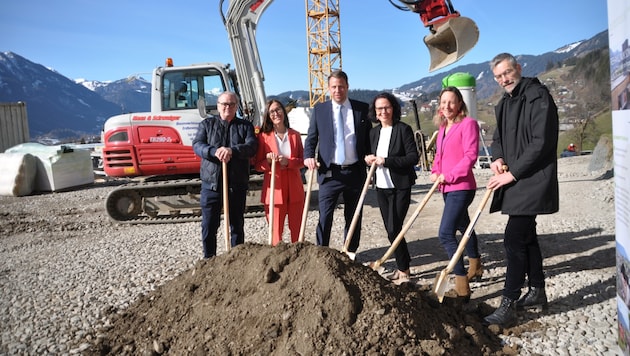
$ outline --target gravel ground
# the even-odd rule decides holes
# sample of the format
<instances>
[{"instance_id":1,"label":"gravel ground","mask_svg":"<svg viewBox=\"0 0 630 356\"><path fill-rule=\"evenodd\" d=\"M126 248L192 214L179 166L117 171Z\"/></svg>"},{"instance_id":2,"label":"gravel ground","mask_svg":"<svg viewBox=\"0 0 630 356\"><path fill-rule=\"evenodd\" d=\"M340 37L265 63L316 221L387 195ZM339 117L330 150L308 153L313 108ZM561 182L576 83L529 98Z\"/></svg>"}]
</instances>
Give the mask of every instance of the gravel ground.
<instances>
[{"instance_id":1,"label":"gravel ground","mask_svg":"<svg viewBox=\"0 0 630 356\"><path fill-rule=\"evenodd\" d=\"M200 228L198 223L151 225L129 225L112 223L107 217L103 204L105 197L118 182L99 182L80 190L23 197L0 197L0 355L38 355L79 354L94 342L101 328L109 325L108 315L113 310L123 310L145 293L152 290L192 267L201 257ZM561 158L559 166L561 210L558 214L538 217L538 226L547 276L547 291L551 303L547 312L519 313L519 326L496 331L508 346L517 347L522 355L618 355L615 260L614 179L605 179L606 169L590 170L591 156ZM446 256L437 241L437 229L443 203L437 193L430 200L407 235L412 261L413 283L430 285L436 274L446 266ZM487 214L487 207L476 227L486 271L482 280L471 285L473 292L471 303L487 303L495 308L499 302L505 269L502 236L506 217L499 214ZM373 191L369 191L365 201L362 241L357 260L362 263L380 258L388 247ZM266 222L261 217L246 220L246 242L266 243ZM412 211L428 190L430 183L427 175L420 172L413 196ZM311 212L307 227L307 240L312 241L317 212ZM478 184L482 187L490 174L489 170L477 170ZM335 215L334 236L341 236L341 211ZM483 192L481 188L469 212L474 213ZM341 241L331 241L331 248L341 248ZM390 270L395 267L389 260L384 266ZM224 252L223 245L218 243L218 254Z\"/></svg>"}]
</instances>

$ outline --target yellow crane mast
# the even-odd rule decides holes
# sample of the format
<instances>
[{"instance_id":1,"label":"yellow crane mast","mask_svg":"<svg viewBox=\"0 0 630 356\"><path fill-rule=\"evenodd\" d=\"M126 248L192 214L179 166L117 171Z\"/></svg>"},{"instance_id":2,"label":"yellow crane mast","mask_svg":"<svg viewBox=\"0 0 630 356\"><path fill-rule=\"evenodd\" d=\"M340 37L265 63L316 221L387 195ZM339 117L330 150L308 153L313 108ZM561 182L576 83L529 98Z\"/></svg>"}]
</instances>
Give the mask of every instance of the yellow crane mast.
<instances>
[{"instance_id":1,"label":"yellow crane mast","mask_svg":"<svg viewBox=\"0 0 630 356\"><path fill-rule=\"evenodd\" d=\"M327 85L327 77L333 71L342 68L341 43L339 0L305 0L306 4L307 43L308 51L309 93L310 105L312 108L315 104L326 101Z\"/></svg>"}]
</instances>

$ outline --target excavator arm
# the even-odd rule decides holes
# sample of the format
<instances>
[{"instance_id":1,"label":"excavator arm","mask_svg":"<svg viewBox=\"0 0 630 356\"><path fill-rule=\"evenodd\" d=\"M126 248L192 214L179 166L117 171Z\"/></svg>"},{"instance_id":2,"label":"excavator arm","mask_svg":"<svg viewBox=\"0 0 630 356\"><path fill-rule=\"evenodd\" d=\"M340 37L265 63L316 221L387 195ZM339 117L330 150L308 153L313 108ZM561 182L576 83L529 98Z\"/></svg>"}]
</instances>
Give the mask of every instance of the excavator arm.
<instances>
[{"instance_id":1,"label":"excavator arm","mask_svg":"<svg viewBox=\"0 0 630 356\"><path fill-rule=\"evenodd\" d=\"M429 71L433 71L442 68L459 60L470 50L476 45L479 35L479 31L477 26L471 19L460 16L459 12L455 10L450 0L397 0L406 6L408 10L418 13L425 27L429 28L430 34L424 37L424 42L429 50L431 60ZM392 3L393 0L389 0L395 7L401 8Z\"/></svg>"},{"instance_id":2,"label":"excavator arm","mask_svg":"<svg viewBox=\"0 0 630 356\"><path fill-rule=\"evenodd\" d=\"M256 29L261 16L273 0L246 0L230 1L226 12L224 12L224 0L221 0L219 6L220 13L227 32L235 64L236 76L238 80L240 98L244 115L256 126L261 126L262 114L265 106L266 96L264 86L264 74L256 40Z\"/></svg>"},{"instance_id":3,"label":"excavator arm","mask_svg":"<svg viewBox=\"0 0 630 356\"><path fill-rule=\"evenodd\" d=\"M228 0L227 12L224 5L225 0L220 0L219 7L223 22L227 32L235 64L235 69L241 101L243 114L255 125L261 125L261 117L264 109L266 98L264 86L264 74L256 40L256 29L261 16L274 0ZM424 37L424 42L429 50L431 61L429 70L433 71L453 63L462 58L477 43L479 31L475 23L468 18L460 16L459 12L455 10L450 0L388 0L395 6L400 9L414 12L419 14L424 26L429 29L430 34ZM405 6L396 5L392 1L397 1Z\"/></svg>"},{"instance_id":4,"label":"excavator arm","mask_svg":"<svg viewBox=\"0 0 630 356\"><path fill-rule=\"evenodd\" d=\"M430 0L412 1L398 0L403 3L412 11L419 14L424 26L429 28L432 33L435 33L434 26L438 26L450 18L458 17L459 13L455 11L450 0Z\"/></svg>"}]
</instances>

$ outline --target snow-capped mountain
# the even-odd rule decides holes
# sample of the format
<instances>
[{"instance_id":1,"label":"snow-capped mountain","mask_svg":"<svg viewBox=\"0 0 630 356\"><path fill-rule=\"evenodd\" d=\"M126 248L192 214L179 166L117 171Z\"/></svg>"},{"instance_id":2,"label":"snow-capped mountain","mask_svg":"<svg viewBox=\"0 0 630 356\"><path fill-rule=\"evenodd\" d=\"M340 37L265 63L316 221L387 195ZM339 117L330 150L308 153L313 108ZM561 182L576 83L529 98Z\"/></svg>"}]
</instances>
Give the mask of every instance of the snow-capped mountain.
<instances>
[{"instance_id":1,"label":"snow-capped mountain","mask_svg":"<svg viewBox=\"0 0 630 356\"><path fill-rule=\"evenodd\" d=\"M584 41L579 41L562 47L554 51L554 52L559 53L567 53L571 51L575 48L579 46Z\"/></svg>"},{"instance_id":2,"label":"snow-capped mountain","mask_svg":"<svg viewBox=\"0 0 630 356\"><path fill-rule=\"evenodd\" d=\"M55 138L81 137L81 135L100 135L105 120L114 115L130 112L142 112L150 110L150 82L140 77L131 77L109 82L101 82L84 79L71 80L53 70L11 52L0 53L0 102L26 102L30 132L32 139L44 135ZM440 90L443 78L453 73L464 72L473 75L476 79L476 91L478 99L488 98L496 92L497 88L489 68L488 62L457 66L446 72L423 78L391 90L404 102L421 94L433 93ZM550 64L556 64L572 57L578 58L596 49L608 46L608 31L603 31L590 39L576 42L540 55L518 55L525 76L535 76L545 71ZM273 97L308 98L308 91L294 91L280 94ZM370 89L360 93L352 92L351 95L361 95L357 99L368 101L375 95Z\"/></svg>"},{"instance_id":3,"label":"snow-capped mountain","mask_svg":"<svg viewBox=\"0 0 630 356\"><path fill-rule=\"evenodd\" d=\"M34 63L12 52L2 52L0 56L0 102L16 102L21 101L26 103L31 138L57 132L51 136L66 137L74 136L79 137L86 134L99 134L106 119L121 112L120 104L106 100L102 95L85 87L42 65Z\"/></svg>"},{"instance_id":4,"label":"snow-capped mountain","mask_svg":"<svg viewBox=\"0 0 630 356\"><path fill-rule=\"evenodd\" d=\"M92 91L96 91L97 88L103 87L108 85L111 81L104 82L93 80L89 80L82 78L78 78L74 80L75 82L76 83L81 85Z\"/></svg>"}]
</instances>

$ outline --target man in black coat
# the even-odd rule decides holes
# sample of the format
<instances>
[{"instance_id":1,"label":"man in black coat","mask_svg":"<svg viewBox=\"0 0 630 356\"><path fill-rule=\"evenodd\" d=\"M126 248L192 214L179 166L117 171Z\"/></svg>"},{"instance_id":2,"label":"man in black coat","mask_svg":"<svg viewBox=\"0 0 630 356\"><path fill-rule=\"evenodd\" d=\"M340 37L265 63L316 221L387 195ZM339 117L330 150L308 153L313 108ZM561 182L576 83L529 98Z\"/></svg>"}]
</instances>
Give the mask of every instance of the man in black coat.
<instances>
[{"instance_id":1,"label":"man in black coat","mask_svg":"<svg viewBox=\"0 0 630 356\"><path fill-rule=\"evenodd\" d=\"M547 308L542 256L536 230L536 217L540 214L551 214L559 211L559 192L557 174L558 115L556 105L547 88L536 78L522 77L522 67L511 54L503 53L496 56L490 64L495 80L506 92L495 108L497 127L494 134L492 147L493 161L490 167L495 174L488 182L487 188L496 190L491 205L490 212L500 211L509 216L504 235L507 269L501 304L495 312L484 319L486 325L494 324L508 326L516 321L515 309L535 307ZM526 275L528 282L528 292L519 299ZM504 172L504 165L508 167L508 171Z\"/></svg>"},{"instance_id":2,"label":"man in black coat","mask_svg":"<svg viewBox=\"0 0 630 356\"><path fill-rule=\"evenodd\" d=\"M219 116L212 116L203 120L200 124L193 142L193 149L196 155L202 158L200 173L202 184L200 200L202 212L202 241L204 258L208 258L216 255L216 236L220 221L220 216L222 208L222 162L226 162L227 166L229 193L229 205L231 240L231 247L244 243L244 214L249 180L250 164L250 158L255 155L258 145L253 126L249 121L235 117L238 107L238 96L232 92L224 92L219 96L217 107L219 111Z\"/></svg>"}]
</instances>

